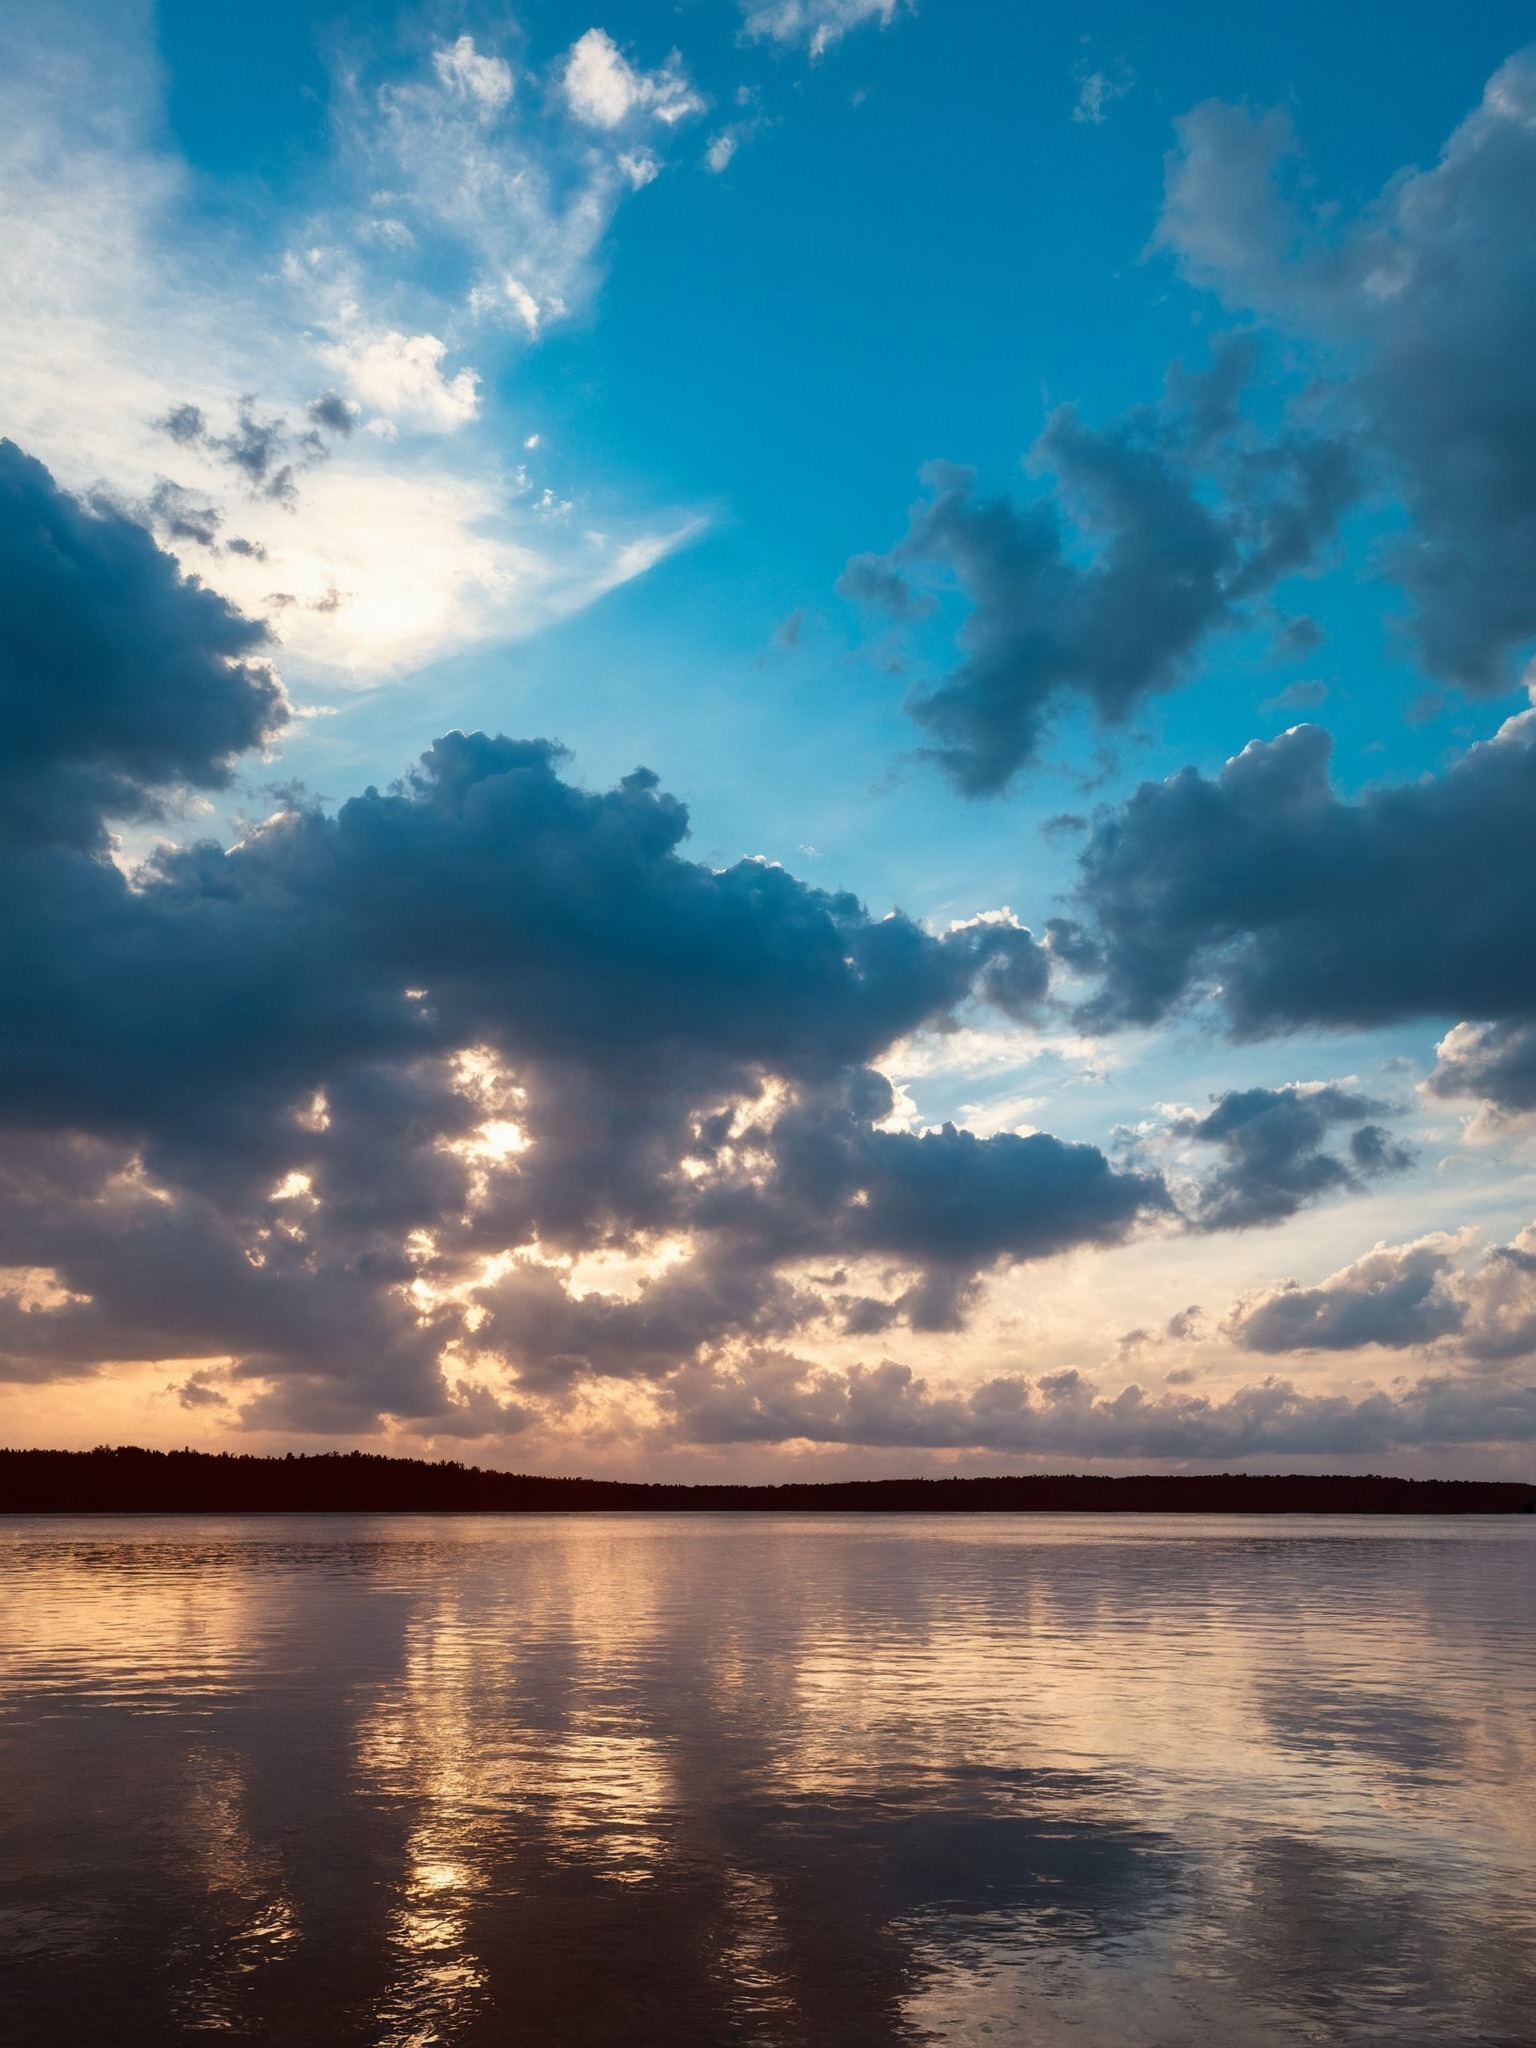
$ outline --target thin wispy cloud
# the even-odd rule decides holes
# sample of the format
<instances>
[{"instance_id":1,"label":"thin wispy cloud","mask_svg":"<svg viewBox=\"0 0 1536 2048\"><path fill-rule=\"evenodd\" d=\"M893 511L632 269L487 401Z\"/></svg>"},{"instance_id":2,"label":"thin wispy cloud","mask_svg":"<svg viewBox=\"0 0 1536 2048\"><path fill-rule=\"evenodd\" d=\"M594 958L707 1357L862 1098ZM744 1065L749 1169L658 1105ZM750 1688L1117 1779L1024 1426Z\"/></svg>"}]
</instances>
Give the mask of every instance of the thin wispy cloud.
<instances>
[{"instance_id":1,"label":"thin wispy cloud","mask_svg":"<svg viewBox=\"0 0 1536 2048\"><path fill-rule=\"evenodd\" d=\"M741 0L746 35L806 48L813 58L819 57L854 30L872 22L887 28L915 0Z\"/></svg>"},{"instance_id":2,"label":"thin wispy cloud","mask_svg":"<svg viewBox=\"0 0 1536 2048\"><path fill-rule=\"evenodd\" d=\"M1114 102L1125 97L1133 89L1134 77L1128 67L1123 64L1092 68L1080 64L1074 75L1079 87L1078 97L1072 111L1072 120L1096 126L1102 125L1108 116L1108 110Z\"/></svg>"},{"instance_id":3,"label":"thin wispy cloud","mask_svg":"<svg viewBox=\"0 0 1536 2048\"><path fill-rule=\"evenodd\" d=\"M111 45L98 35L69 44L11 27L0 155L5 223L0 344L9 363L3 425L72 481L148 509L168 544L209 583L273 622L286 659L304 672L372 678L486 639L517 637L578 608L650 565L696 527L688 512L591 514L546 490L528 465L507 460L493 389L507 363L594 295L603 240L620 205L661 170L660 146L699 105L676 68L643 74L593 30L551 77L531 77L466 34L428 49L414 79L381 85L351 73L339 82L334 157L305 208L246 229L200 223L193 175L159 143L158 77L129 20Z\"/></svg>"}]
</instances>

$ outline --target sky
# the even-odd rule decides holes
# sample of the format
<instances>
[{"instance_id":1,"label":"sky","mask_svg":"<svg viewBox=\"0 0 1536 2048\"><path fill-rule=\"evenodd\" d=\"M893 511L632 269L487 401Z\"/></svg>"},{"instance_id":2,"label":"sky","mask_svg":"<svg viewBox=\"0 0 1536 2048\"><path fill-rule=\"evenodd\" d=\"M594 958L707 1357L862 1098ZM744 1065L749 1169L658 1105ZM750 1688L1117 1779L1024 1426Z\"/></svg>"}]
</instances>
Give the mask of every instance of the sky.
<instances>
[{"instance_id":1,"label":"sky","mask_svg":"<svg viewBox=\"0 0 1536 2048\"><path fill-rule=\"evenodd\" d=\"M0 1441L399 1451L531 1471L758 1478L1048 1469L1330 1469L1525 1477L1536 1451L1536 436L1536 46L1513 5L1000 9L969 0L723 0L503 8L22 1L0 31Z\"/></svg>"}]
</instances>

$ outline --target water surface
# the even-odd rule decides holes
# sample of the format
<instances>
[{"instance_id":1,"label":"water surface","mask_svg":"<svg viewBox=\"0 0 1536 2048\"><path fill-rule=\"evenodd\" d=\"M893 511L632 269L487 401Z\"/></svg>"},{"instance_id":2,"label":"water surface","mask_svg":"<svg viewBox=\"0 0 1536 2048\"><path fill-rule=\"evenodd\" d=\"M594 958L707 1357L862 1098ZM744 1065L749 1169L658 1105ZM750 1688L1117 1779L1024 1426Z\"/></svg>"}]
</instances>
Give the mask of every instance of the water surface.
<instances>
[{"instance_id":1,"label":"water surface","mask_svg":"<svg viewBox=\"0 0 1536 2048\"><path fill-rule=\"evenodd\" d=\"M217 2036L304 2048L493 2043L844 2048L924 2042L1130 2048L1536 2044L1536 1522L1499 1519L584 1516L0 1519L0 2041L176 2045Z\"/></svg>"}]
</instances>

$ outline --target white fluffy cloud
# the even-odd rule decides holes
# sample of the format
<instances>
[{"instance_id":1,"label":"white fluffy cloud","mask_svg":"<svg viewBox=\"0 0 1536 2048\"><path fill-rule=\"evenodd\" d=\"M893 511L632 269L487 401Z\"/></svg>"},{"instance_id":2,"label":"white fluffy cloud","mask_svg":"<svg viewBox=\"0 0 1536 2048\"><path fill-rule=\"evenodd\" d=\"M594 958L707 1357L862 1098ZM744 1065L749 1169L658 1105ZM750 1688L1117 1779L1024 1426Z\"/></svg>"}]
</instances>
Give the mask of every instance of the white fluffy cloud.
<instances>
[{"instance_id":1,"label":"white fluffy cloud","mask_svg":"<svg viewBox=\"0 0 1536 2048\"><path fill-rule=\"evenodd\" d=\"M598 27L585 32L571 49L563 71L563 90L574 116L588 127L609 132L641 118L651 118L668 127L703 109L704 102L691 88L675 54L663 68L650 73L632 67L609 35Z\"/></svg>"},{"instance_id":2,"label":"white fluffy cloud","mask_svg":"<svg viewBox=\"0 0 1536 2048\"><path fill-rule=\"evenodd\" d=\"M479 377L473 369L462 368L449 378L441 368L447 345L434 334L405 335L393 329L323 349L323 356L340 374L361 403L390 419L449 433L475 418L479 410Z\"/></svg>"},{"instance_id":3,"label":"white fluffy cloud","mask_svg":"<svg viewBox=\"0 0 1536 2048\"><path fill-rule=\"evenodd\" d=\"M453 45L439 48L434 53L434 70L443 84L489 113L497 112L512 99L515 82L511 67L504 59L479 52L470 36L466 34L458 37Z\"/></svg>"}]
</instances>

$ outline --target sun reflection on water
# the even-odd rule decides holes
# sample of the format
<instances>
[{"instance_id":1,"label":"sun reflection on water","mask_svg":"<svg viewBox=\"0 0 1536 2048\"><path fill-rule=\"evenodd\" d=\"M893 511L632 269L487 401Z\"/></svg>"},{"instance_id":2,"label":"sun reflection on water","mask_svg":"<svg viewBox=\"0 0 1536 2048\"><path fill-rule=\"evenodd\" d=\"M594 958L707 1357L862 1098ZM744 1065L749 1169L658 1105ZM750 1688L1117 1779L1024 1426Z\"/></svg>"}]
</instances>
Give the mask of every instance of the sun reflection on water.
<instances>
[{"instance_id":1,"label":"sun reflection on water","mask_svg":"<svg viewBox=\"0 0 1536 2048\"><path fill-rule=\"evenodd\" d=\"M1308 2039L1429 2048L1453 2039L1525 2040L1536 1995L1535 1531L1523 1525L1237 1524L618 1518L52 1522L0 1524L0 1750L10 1791L0 1908L0 2030L8 2045L81 2038L81 2014L112 2012L115 2048L204 2036L421 2048L484 2042L854 2044L990 2041L1271 2048Z\"/></svg>"}]
</instances>

